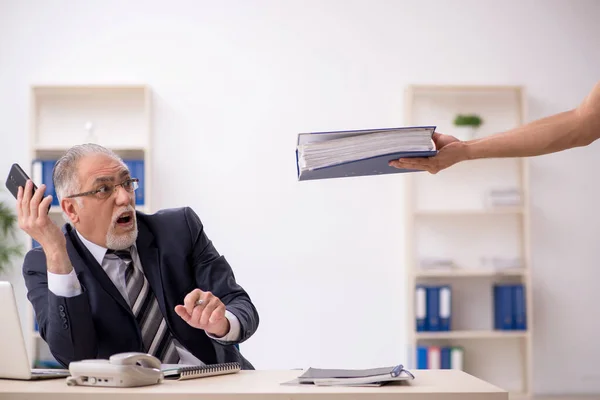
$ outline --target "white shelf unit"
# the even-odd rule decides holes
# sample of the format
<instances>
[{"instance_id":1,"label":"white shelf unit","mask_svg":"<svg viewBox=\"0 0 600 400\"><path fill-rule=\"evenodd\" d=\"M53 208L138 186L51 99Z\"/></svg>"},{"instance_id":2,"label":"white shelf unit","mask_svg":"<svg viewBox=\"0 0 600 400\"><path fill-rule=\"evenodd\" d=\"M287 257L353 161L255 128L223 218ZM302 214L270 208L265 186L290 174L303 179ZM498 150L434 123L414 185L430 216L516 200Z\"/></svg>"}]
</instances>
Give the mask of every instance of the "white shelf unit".
<instances>
[{"instance_id":1,"label":"white shelf unit","mask_svg":"<svg viewBox=\"0 0 600 400\"><path fill-rule=\"evenodd\" d=\"M33 161L48 161L51 165L72 146L85 143L95 143L111 149L125 160L143 160L143 190L143 205L136 205L136 209L148 213L152 211L151 190L152 173L151 150L152 113L151 104L151 89L145 85L35 85L30 88L30 162L23 166L38 186L43 181L42 177L33 177ZM43 362L53 362L54 360L46 344L35 327L34 309L28 301L27 325L30 329L25 332L32 367L47 367ZM48 214L60 227L66 222L59 205L52 205ZM32 241L28 240L28 248L32 247Z\"/></svg>"},{"instance_id":2,"label":"white shelf unit","mask_svg":"<svg viewBox=\"0 0 600 400\"><path fill-rule=\"evenodd\" d=\"M533 315L530 265L530 225L528 168L526 159L505 159L477 160L460 163L436 174L421 172L406 174L406 246L407 332L409 359L412 369L416 366L416 350L418 346L459 346L464 349L463 370L507 390L514 396L531 396ZM484 120L477 132L477 138L508 130L524 123L526 113L524 88L517 86L505 86L411 85L405 92L405 125L435 125L437 132L453 135L455 131L453 121L457 114L476 113ZM417 284L451 285L451 331L416 332L415 296ZM523 284L525 293L527 330L494 330L493 284L506 282ZM486 195L490 190L516 189L520 192L521 203L510 206L491 206ZM497 269L482 261L493 257L502 257L521 260L518 267ZM453 262L439 268L421 267L420 260L431 257Z\"/></svg>"}]
</instances>

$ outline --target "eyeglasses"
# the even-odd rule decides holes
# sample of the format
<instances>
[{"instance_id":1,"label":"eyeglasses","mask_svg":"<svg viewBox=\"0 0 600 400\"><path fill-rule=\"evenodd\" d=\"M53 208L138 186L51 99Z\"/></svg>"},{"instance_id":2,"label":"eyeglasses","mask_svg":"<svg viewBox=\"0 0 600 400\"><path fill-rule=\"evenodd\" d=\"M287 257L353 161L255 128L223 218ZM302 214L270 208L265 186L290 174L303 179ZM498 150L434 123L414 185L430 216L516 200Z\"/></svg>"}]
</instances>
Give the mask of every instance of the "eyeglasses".
<instances>
[{"instance_id":1,"label":"eyeglasses","mask_svg":"<svg viewBox=\"0 0 600 400\"><path fill-rule=\"evenodd\" d=\"M118 184L110 184L112 183L104 184L95 190L72 195L66 196L66 198L71 198L85 196L94 196L99 199L106 199L112 195L118 188L119 186L123 187L126 191L131 193L138 189L139 185L139 179L135 178L131 178L124 181Z\"/></svg>"}]
</instances>

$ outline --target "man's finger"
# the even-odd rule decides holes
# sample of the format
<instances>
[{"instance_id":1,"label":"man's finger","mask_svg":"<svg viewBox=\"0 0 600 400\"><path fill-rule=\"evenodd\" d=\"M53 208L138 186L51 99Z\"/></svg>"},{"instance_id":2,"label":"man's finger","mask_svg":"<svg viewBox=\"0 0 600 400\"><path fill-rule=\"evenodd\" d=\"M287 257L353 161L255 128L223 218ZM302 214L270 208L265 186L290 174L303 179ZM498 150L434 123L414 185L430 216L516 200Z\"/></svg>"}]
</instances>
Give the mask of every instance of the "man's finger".
<instances>
[{"instance_id":1,"label":"man's finger","mask_svg":"<svg viewBox=\"0 0 600 400\"><path fill-rule=\"evenodd\" d=\"M203 292L199 289L195 289L187 295L184 299L184 305L188 313L188 314L192 315L195 307L196 307L196 303L201 297Z\"/></svg>"},{"instance_id":2,"label":"man's finger","mask_svg":"<svg viewBox=\"0 0 600 400\"><path fill-rule=\"evenodd\" d=\"M189 322L191 318L191 315L189 315L185 307L180 305L178 305L175 307L175 311L184 321Z\"/></svg>"},{"instance_id":3,"label":"man's finger","mask_svg":"<svg viewBox=\"0 0 600 400\"><path fill-rule=\"evenodd\" d=\"M429 161L428 163L426 159L415 159L411 160L405 159L399 159L401 160L397 160L390 162L390 165L397 168L408 168L427 169L429 166Z\"/></svg>"},{"instance_id":4,"label":"man's finger","mask_svg":"<svg viewBox=\"0 0 600 400\"><path fill-rule=\"evenodd\" d=\"M213 323L217 322L222 319L225 318L225 314L226 308L224 304L220 303L218 307L214 310L209 319L209 323Z\"/></svg>"},{"instance_id":5,"label":"man's finger","mask_svg":"<svg viewBox=\"0 0 600 400\"><path fill-rule=\"evenodd\" d=\"M204 308L201 315L200 320L200 326L204 326L208 325L210 319L213 313L218 307L220 303L219 299L213 298Z\"/></svg>"},{"instance_id":6,"label":"man's finger","mask_svg":"<svg viewBox=\"0 0 600 400\"><path fill-rule=\"evenodd\" d=\"M22 212L21 205L23 194L23 189L20 185L18 188L17 199L17 215L19 219L21 219L23 214Z\"/></svg>"},{"instance_id":7,"label":"man's finger","mask_svg":"<svg viewBox=\"0 0 600 400\"><path fill-rule=\"evenodd\" d=\"M29 203L31 199L31 181L27 181L27 182L23 190L23 195L21 201L21 208L23 215L23 216L28 217L29 215Z\"/></svg>"},{"instance_id":8,"label":"man's finger","mask_svg":"<svg viewBox=\"0 0 600 400\"><path fill-rule=\"evenodd\" d=\"M42 215L47 214L48 210L49 207L52 201L52 195L48 195L41 201L38 210L38 215Z\"/></svg>"},{"instance_id":9,"label":"man's finger","mask_svg":"<svg viewBox=\"0 0 600 400\"><path fill-rule=\"evenodd\" d=\"M38 216L38 212L42 194L45 187L46 186L42 185L40 187L33 195L30 202L30 214L33 218L37 218Z\"/></svg>"}]
</instances>

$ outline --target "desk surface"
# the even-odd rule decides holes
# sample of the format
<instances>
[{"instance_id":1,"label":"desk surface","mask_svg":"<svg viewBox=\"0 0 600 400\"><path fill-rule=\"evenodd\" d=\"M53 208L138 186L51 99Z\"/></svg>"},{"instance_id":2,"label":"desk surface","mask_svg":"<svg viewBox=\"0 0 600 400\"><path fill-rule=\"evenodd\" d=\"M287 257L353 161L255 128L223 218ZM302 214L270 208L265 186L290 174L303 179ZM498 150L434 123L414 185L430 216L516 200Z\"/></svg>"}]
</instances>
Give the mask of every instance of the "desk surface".
<instances>
[{"instance_id":1,"label":"desk surface","mask_svg":"<svg viewBox=\"0 0 600 400\"><path fill-rule=\"evenodd\" d=\"M0 379L0 399L32 399L55 400L84 399L137 400L154 400L158 399L179 400L185 399L254 400L265 399L269 400L282 399L338 400L345 399L361 400L398 398L401 393L402 400L508 400L508 392L459 370L414 370L415 380L408 384L377 387L322 387L310 385L294 386L280 384L293 380L303 372L298 370L284 370L282 371L242 371L236 374L217 376L181 381L166 380L161 384L137 388L99 388L79 386L67 386L64 378L38 381L21 381Z\"/></svg>"}]
</instances>

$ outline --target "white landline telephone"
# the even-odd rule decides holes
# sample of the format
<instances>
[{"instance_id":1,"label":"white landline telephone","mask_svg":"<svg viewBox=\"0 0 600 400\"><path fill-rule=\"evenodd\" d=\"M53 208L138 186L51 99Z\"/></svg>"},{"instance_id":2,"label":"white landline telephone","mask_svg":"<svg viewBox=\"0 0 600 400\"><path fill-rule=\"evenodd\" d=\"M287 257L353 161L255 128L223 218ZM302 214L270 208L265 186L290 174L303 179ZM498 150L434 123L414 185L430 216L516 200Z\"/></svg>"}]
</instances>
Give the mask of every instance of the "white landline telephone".
<instances>
[{"instance_id":1,"label":"white landline telephone","mask_svg":"<svg viewBox=\"0 0 600 400\"><path fill-rule=\"evenodd\" d=\"M164 375L161 369L161 363L159 359L149 354L134 352L114 354L109 360L103 359L94 359L71 362L69 366L70 377L68 377L66 383L71 386L79 385L84 386L127 387L146 386L161 383L164 379Z\"/></svg>"}]
</instances>

